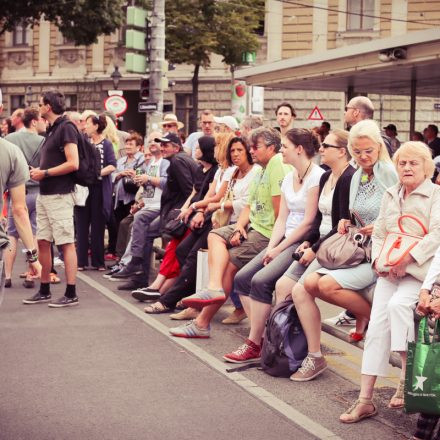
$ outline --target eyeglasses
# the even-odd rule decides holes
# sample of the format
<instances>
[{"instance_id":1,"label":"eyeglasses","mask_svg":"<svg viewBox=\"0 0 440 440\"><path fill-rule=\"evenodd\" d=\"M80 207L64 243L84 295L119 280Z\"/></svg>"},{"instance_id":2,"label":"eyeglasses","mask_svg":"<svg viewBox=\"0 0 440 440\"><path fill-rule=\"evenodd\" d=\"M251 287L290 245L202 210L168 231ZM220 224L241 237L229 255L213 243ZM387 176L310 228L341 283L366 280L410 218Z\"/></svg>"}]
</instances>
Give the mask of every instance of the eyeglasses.
<instances>
[{"instance_id":1,"label":"eyeglasses","mask_svg":"<svg viewBox=\"0 0 440 440\"><path fill-rule=\"evenodd\" d=\"M321 143L321 145L324 149L331 148L342 149L346 147L337 146L325 143Z\"/></svg>"},{"instance_id":2,"label":"eyeglasses","mask_svg":"<svg viewBox=\"0 0 440 440\"><path fill-rule=\"evenodd\" d=\"M375 151L375 149L371 148L370 149L362 150L355 150L357 149L352 150L353 155L357 157L362 156L360 155L364 154L368 156L371 156Z\"/></svg>"},{"instance_id":3,"label":"eyeglasses","mask_svg":"<svg viewBox=\"0 0 440 440\"><path fill-rule=\"evenodd\" d=\"M264 145L258 145L254 144L256 145L252 145L251 144L250 149L255 151L260 149L266 146Z\"/></svg>"},{"instance_id":4,"label":"eyeglasses","mask_svg":"<svg viewBox=\"0 0 440 440\"><path fill-rule=\"evenodd\" d=\"M178 125L176 124L163 124L163 127L168 128L176 127Z\"/></svg>"},{"instance_id":5,"label":"eyeglasses","mask_svg":"<svg viewBox=\"0 0 440 440\"><path fill-rule=\"evenodd\" d=\"M345 106L345 112L346 112L350 109L359 110L355 107Z\"/></svg>"}]
</instances>

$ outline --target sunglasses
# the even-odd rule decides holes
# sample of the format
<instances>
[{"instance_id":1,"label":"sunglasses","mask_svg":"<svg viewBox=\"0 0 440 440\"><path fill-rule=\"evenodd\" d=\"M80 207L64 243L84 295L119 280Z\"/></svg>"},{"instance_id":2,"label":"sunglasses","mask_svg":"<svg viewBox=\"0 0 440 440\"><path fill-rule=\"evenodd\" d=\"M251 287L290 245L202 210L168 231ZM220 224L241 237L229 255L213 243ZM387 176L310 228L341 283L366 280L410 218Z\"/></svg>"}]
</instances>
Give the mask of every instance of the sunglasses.
<instances>
[{"instance_id":1,"label":"sunglasses","mask_svg":"<svg viewBox=\"0 0 440 440\"><path fill-rule=\"evenodd\" d=\"M322 143L321 146L325 149L330 148L332 148L341 149L346 147L342 147L333 145L326 143Z\"/></svg>"},{"instance_id":2,"label":"sunglasses","mask_svg":"<svg viewBox=\"0 0 440 440\"><path fill-rule=\"evenodd\" d=\"M171 128L177 126L177 124L163 124L163 127L167 128Z\"/></svg>"}]
</instances>

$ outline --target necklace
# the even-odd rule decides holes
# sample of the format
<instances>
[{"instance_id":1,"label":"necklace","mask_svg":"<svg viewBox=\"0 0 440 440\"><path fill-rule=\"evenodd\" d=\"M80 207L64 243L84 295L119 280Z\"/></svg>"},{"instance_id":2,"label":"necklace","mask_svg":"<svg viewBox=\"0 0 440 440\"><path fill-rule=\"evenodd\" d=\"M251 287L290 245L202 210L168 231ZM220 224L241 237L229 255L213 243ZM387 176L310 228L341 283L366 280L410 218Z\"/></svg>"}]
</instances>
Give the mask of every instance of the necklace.
<instances>
[{"instance_id":1,"label":"necklace","mask_svg":"<svg viewBox=\"0 0 440 440\"><path fill-rule=\"evenodd\" d=\"M310 161L308 166L305 172L302 177L299 177L299 175L298 175L299 183L302 184L304 179L307 174L312 163L312 161Z\"/></svg>"},{"instance_id":2,"label":"necklace","mask_svg":"<svg viewBox=\"0 0 440 440\"><path fill-rule=\"evenodd\" d=\"M347 168L349 165L348 163L342 170L336 178L336 175L332 173L331 176L330 180L329 178L331 190L333 190L335 187L337 182L341 176Z\"/></svg>"},{"instance_id":3,"label":"necklace","mask_svg":"<svg viewBox=\"0 0 440 440\"><path fill-rule=\"evenodd\" d=\"M241 174L241 178L242 178L247 175L248 172L252 169L252 165L250 165L247 169L243 171L241 170L238 172Z\"/></svg>"}]
</instances>

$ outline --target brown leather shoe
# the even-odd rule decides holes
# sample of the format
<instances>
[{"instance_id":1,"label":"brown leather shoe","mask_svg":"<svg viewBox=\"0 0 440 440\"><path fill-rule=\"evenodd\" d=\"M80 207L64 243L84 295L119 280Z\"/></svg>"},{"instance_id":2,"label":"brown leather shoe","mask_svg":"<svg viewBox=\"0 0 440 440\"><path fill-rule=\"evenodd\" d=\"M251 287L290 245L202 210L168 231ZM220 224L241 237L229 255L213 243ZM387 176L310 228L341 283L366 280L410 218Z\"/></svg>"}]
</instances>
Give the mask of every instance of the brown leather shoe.
<instances>
[{"instance_id":1,"label":"brown leather shoe","mask_svg":"<svg viewBox=\"0 0 440 440\"><path fill-rule=\"evenodd\" d=\"M238 324L242 321L247 318L247 316L244 310L245 309L234 309L232 313L229 316L222 320L222 324L229 325L234 325Z\"/></svg>"},{"instance_id":2,"label":"brown leather shoe","mask_svg":"<svg viewBox=\"0 0 440 440\"><path fill-rule=\"evenodd\" d=\"M170 318L174 320L190 320L194 319L198 316L199 312L195 309L191 308L187 308L177 313L173 314L170 315Z\"/></svg>"}]
</instances>

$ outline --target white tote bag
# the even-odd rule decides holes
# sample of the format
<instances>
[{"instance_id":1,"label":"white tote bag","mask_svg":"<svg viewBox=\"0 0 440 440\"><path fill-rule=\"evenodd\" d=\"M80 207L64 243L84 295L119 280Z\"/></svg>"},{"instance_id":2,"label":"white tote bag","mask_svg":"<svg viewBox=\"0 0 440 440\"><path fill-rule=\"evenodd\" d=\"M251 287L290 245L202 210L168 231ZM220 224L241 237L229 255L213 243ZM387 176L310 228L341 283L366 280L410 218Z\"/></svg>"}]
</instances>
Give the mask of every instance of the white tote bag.
<instances>
[{"instance_id":1,"label":"white tote bag","mask_svg":"<svg viewBox=\"0 0 440 440\"><path fill-rule=\"evenodd\" d=\"M86 204L87 199L89 195L89 191L88 187L76 184L74 189L73 196L74 202L76 206L84 207Z\"/></svg>"},{"instance_id":2,"label":"white tote bag","mask_svg":"<svg viewBox=\"0 0 440 440\"><path fill-rule=\"evenodd\" d=\"M196 288L196 292L207 288L208 283L209 279L208 254L208 249L200 249L197 254L197 265Z\"/></svg>"}]
</instances>

